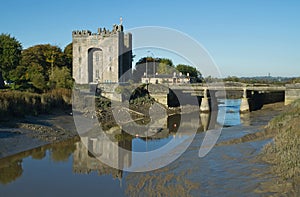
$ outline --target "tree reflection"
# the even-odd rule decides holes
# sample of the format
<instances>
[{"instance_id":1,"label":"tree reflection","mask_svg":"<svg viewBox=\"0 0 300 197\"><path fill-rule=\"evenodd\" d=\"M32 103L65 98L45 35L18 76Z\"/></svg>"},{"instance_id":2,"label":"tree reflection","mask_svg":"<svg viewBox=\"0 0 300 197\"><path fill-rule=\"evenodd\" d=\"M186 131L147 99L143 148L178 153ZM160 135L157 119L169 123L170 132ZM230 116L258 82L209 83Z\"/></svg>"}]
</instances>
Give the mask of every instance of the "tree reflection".
<instances>
[{"instance_id":1,"label":"tree reflection","mask_svg":"<svg viewBox=\"0 0 300 197\"><path fill-rule=\"evenodd\" d=\"M14 181L19 177L21 176L23 171L22 166L22 160L18 160L1 167L0 165L0 183L5 184L7 184Z\"/></svg>"},{"instance_id":2,"label":"tree reflection","mask_svg":"<svg viewBox=\"0 0 300 197\"><path fill-rule=\"evenodd\" d=\"M59 143L53 144L51 150L51 159L56 162L67 161L68 159L74 151L75 151L76 147L74 139L72 139L70 140L64 141Z\"/></svg>"},{"instance_id":3,"label":"tree reflection","mask_svg":"<svg viewBox=\"0 0 300 197\"><path fill-rule=\"evenodd\" d=\"M37 148L32 150L32 154L31 155L33 159L37 159L39 160L43 159L46 155L46 147L39 147Z\"/></svg>"}]
</instances>

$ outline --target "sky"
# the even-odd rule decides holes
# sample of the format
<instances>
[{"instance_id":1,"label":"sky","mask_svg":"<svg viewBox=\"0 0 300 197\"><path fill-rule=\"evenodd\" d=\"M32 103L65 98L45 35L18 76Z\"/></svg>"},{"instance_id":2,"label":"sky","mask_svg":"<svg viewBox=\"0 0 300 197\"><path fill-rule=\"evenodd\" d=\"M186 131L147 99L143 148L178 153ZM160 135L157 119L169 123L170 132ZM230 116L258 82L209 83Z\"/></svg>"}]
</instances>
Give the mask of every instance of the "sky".
<instances>
[{"instance_id":1,"label":"sky","mask_svg":"<svg viewBox=\"0 0 300 197\"><path fill-rule=\"evenodd\" d=\"M11 0L0 2L0 33L7 33L16 38L22 43L24 49L37 44L45 44L49 43L63 48L72 41L72 30L88 29L96 33L98 27L105 27L111 29L113 24L119 24L119 17L123 18L124 30L128 29L146 26L157 26L170 28L180 31L194 39L205 48L218 67L222 76L265 76L269 74L273 76L300 77L300 1L294 0L283 1L279 0L213 0L209 1L205 0L185 1L174 0L170 1L158 0L145 1L141 0L91 0L87 1L69 0L50 1L32 0Z\"/></svg>"}]
</instances>

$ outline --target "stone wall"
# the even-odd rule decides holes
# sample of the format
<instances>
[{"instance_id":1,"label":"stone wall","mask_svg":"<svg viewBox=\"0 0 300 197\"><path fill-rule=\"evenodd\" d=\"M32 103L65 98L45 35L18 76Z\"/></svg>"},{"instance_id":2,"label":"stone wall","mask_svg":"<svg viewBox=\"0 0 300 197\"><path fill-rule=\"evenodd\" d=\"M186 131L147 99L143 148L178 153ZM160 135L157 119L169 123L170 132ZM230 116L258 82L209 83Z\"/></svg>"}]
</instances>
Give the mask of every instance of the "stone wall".
<instances>
[{"instance_id":1,"label":"stone wall","mask_svg":"<svg viewBox=\"0 0 300 197\"><path fill-rule=\"evenodd\" d=\"M298 99L300 99L300 83L296 83L298 84L288 84L286 85L285 98L285 105L287 105Z\"/></svg>"}]
</instances>

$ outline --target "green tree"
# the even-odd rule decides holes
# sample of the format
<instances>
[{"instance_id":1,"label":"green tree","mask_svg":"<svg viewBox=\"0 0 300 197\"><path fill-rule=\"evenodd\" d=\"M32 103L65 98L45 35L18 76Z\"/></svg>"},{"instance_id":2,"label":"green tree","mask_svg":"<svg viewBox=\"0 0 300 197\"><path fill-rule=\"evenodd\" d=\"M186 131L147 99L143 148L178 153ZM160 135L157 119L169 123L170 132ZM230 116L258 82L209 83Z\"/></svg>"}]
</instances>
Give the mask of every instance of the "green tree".
<instances>
[{"instance_id":1,"label":"green tree","mask_svg":"<svg viewBox=\"0 0 300 197\"><path fill-rule=\"evenodd\" d=\"M157 73L160 74L171 74L175 71L174 66L172 60L171 60L167 58L161 58L160 57L158 66L157 71Z\"/></svg>"},{"instance_id":2,"label":"green tree","mask_svg":"<svg viewBox=\"0 0 300 197\"><path fill-rule=\"evenodd\" d=\"M65 66L60 68L59 67L55 67L53 73L54 74L50 76L50 80L51 88L68 88L68 89L72 88L73 84L73 80L71 74L70 69Z\"/></svg>"},{"instance_id":3,"label":"green tree","mask_svg":"<svg viewBox=\"0 0 300 197\"><path fill-rule=\"evenodd\" d=\"M224 78L224 81L233 82L241 82L241 80L236 76L229 76L226 78Z\"/></svg>"},{"instance_id":4,"label":"green tree","mask_svg":"<svg viewBox=\"0 0 300 197\"><path fill-rule=\"evenodd\" d=\"M65 67L66 65L68 69L69 68L72 74L72 67L73 53L72 54L73 50L73 46L71 42L70 44L69 44L65 47L63 52L65 57Z\"/></svg>"},{"instance_id":5,"label":"green tree","mask_svg":"<svg viewBox=\"0 0 300 197\"><path fill-rule=\"evenodd\" d=\"M202 82L203 78L202 80L202 75L200 71L199 71L194 67L187 65L183 64L179 64L176 66L176 70L180 72L185 75L187 75L188 72L189 74L189 76L197 82Z\"/></svg>"},{"instance_id":6,"label":"green tree","mask_svg":"<svg viewBox=\"0 0 300 197\"><path fill-rule=\"evenodd\" d=\"M21 64L26 67L30 67L33 63L40 65L43 69L41 72L45 76L45 80L48 81L50 76L53 72L54 67L56 66L60 67L65 66L65 56L64 54L59 47L50 45L51 44L45 44L43 45L36 45L27 49L24 50L22 54L22 59Z\"/></svg>"},{"instance_id":7,"label":"green tree","mask_svg":"<svg viewBox=\"0 0 300 197\"><path fill-rule=\"evenodd\" d=\"M43 75L43 67L36 63L32 63L27 69L26 74L27 78L31 83L35 89L39 92L45 91L47 89L46 78L45 80L45 75Z\"/></svg>"},{"instance_id":8,"label":"green tree","mask_svg":"<svg viewBox=\"0 0 300 197\"><path fill-rule=\"evenodd\" d=\"M151 57L147 56L149 57L144 57L140 58L138 62L136 63L135 68L133 71L133 81L138 82L139 82L145 73L146 73L150 76L154 75L155 73L162 74L172 74L175 70L172 60L165 58L155 58Z\"/></svg>"},{"instance_id":9,"label":"green tree","mask_svg":"<svg viewBox=\"0 0 300 197\"><path fill-rule=\"evenodd\" d=\"M36 45L24 50L22 54L21 65L24 68L26 68L25 74L25 78L28 84L32 86L35 90L39 92L48 90L50 88L61 87L61 86L65 87L69 87L72 85L67 85L62 82L61 76L64 76L66 81L69 83L68 81L71 77L70 70L66 69L61 69L57 72L57 68L63 68L72 64L70 59L68 60L66 54L62 52L62 51L59 47L48 44L41 45ZM15 81L15 83L19 84L25 81L18 80L18 76L22 75L22 73L13 72ZM70 46L65 50L70 58L69 50ZM55 79L57 77L60 79Z\"/></svg>"},{"instance_id":10,"label":"green tree","mask_svg":"<svg viewBox=\"0 0 300 197\"><path fill-rule=\"evenodd\" d=\"M142 57L142 59L141 57L137 63L136 62L135 69L133 71L133 81L138 82L140 82L142 77L143 77L144 73L149 73L147 74L153 73L152 67L150 66L150 62L153 61L154 61L152 57ZM151 72L150 70L151 68ZM147 71L146 70L147 68Z\"/></svg>"},{"instance_id":11,"label":"green tree","mask_svg":"<svg viewBox=\"0 0 300 197\"><path fill-rule=\"evenodd\" d=\"M27 68L23 66L20 65L16 67L16 69L10 71L10 77L9 77L12 82L13 82L11 88L14 89L20 90L24 90L28 88L29 84L28 85L29 79L27 75L26 77Z\"/></svg>"},{"instance_id":12,"label":"green tree","mask_svg":"<svg viewBox=\"0 0 300 197\"><path fill-rule=\"evenodd\" d=\"M14 69L19 65L19 63L21 56L22 46L21 44L16 38L12 37L8 34L1 34L0 37L0 88L4 88L4 80L10 80L9 77L9 72Z\"/></svg>"}]
</instances>

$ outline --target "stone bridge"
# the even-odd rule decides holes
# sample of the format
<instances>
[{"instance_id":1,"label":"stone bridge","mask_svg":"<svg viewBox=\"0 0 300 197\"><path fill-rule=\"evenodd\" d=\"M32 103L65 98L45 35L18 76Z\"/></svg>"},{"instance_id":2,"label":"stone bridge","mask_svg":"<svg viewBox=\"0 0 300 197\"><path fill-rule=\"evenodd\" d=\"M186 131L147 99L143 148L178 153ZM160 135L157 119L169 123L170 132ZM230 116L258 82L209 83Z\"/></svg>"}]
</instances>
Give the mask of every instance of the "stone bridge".
<instances>
[{"instance_id":1,"label":"stone bridge","mask_svg":"<svg viewBox=\"0 0 300 197\"><path fill-rule=\"evenodd\" d=\"M178 102L177 104L172 103L176 97L176 95L185 95L185 100L189 100L189 96L197 96L199 99L200 107L200 111L204 112L208 112L213 110L217 110L217 106L212 105L217 103L217 98L224 98L226 97L241 98L241 102L240 111L243 112L258 110L265 104L280 102L284 101L286 105L297 99L300 99L300 84L288 84L284 86L274 85L267 85L257 84L253 85L236 83L215 83L207 84L168 84L168 90L160 91L157 85L149 84L149 91L152 97L153 97L159 102L169 107L178 106Z\"/></svg>"},{"instance_id":2,"label":"stone bridge","mask_svg":"<svg viewBox=\"0 0 300 197\"><path fill-rule=\"evenodd\" d=\"M205 112L213 111L217 110L217 98L241 98L241 102L240 111L243 112L258 110L265 104L280 102L285 102L286 105L297 99L300 99L300 84L289 84L281 86L277 85L250 84L232 83L207 83L205 84L148 84L147 87L150 94L158 102L167 107L177 107L181 105L192 104L190 105L200 104L200 111ZM122 94L117 99L114 90L113 92L114 87L119 86L116 84L107 84L100 89L104 88L101 94L106 97L112 99L122 100ZM181 97L184 102L179 102L177 97ZM189 103L189 101L195 101L195 97L197 99L197 103Z\"/></svg>"}]
</instances>

